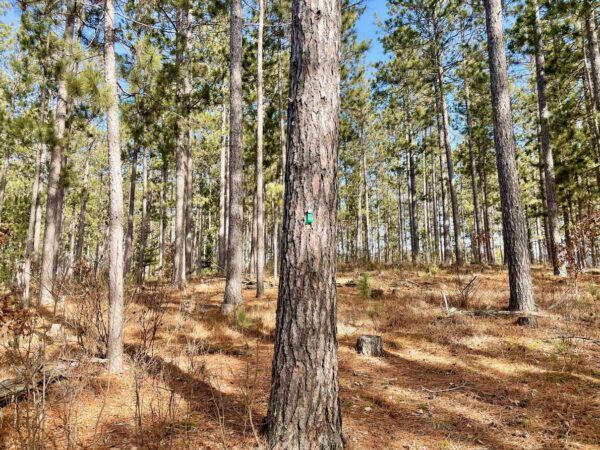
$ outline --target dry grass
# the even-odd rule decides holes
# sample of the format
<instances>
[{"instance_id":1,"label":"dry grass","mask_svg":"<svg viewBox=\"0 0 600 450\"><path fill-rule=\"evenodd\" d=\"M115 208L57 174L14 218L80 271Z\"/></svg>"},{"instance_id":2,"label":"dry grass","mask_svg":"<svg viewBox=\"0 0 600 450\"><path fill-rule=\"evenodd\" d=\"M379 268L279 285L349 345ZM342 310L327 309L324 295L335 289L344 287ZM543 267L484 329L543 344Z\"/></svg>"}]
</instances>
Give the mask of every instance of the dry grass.
<instances>
[{"instance_id":1,"label":"dry grass","mask_svg":"<svg viewBox=\"0 0 600 450\"><path fill-rule=\"evenodd\" d=\"M522 328L510 317L446 317L442 308L442 290L454 307L467 304L471 309L503 309L508 297L506 273L495 268L473 273L394 271L370 274L371 287L385 290L383 299L364 299L356 288L338 287L338 327L341 400L346 442L349 449L465 449L469 448L514 449L600 448L600 345L589 340L559 338L571 335L599 340L600 280L591 276L579 280L577 289L569 282L560 281L541 270L536 271L536 298L545 315L537 328ZM262 441L258 431L267 409L277 289L268 289L265 298L256 301L252 290L245 290L245 309L234 318L223 318L218 314L224 282L216 278L193 282L184 293L175 294L156 284L130 296L126 334L127 368L123 376L109 377L96 363L83 364L74 369L68 379L49 386L45 407L44 446L49 449L180 449L255 448ZM67 320L77 309L69 303L63 336L52 339L45 337L47 358L79 358L87 354ZM382 334L386 356L378 359L361 357L353 350L358 334ZM1 448L22 448L14 425L15 407L11 404L2 409ZM478 278L466 301L461 293L475 274ZM340 284L358 276L352 272L339 275ZM44 323L56 320L47 311ZM2 371L8 372L5 350ZM395 285L399 290L396 296L388 295Z\"/></svg>"}]
</instances>

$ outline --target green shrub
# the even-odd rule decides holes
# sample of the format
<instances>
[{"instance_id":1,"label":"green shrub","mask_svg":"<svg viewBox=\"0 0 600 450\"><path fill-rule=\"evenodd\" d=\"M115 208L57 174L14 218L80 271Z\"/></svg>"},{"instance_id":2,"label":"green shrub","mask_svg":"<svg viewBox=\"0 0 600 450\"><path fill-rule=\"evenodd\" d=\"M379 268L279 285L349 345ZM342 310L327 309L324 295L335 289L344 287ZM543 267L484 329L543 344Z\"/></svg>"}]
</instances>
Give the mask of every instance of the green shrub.
<instances>
[{"instance_id":1,"label":"green shrub","mask_svg":"<svg viewBox=\"0 0 600 450\"><path fill-rule=\"evenodd\" d=\"M370 297L370 295L371 291L369 278L367 274L363 273L360 278L357 286L360 293L362 297L366 299Z\"/></svg>"}]
</instances>

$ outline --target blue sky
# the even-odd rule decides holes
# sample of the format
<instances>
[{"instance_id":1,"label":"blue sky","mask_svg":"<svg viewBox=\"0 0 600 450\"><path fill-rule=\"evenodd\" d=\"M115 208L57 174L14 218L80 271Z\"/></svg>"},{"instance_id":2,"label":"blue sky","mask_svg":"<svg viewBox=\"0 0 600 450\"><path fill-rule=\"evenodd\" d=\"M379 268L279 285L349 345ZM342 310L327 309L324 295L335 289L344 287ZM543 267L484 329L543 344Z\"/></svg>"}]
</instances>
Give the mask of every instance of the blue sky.
<instances>
[{"instance_id":1,"label":"blue sky","mask_svg":"<svg viewBox=\"0 0 600 450\"><path fill-rule=\"evenodd\" d=\"M357 29L358 35L361 40L371 39L371 47L366 56L366 64L372 64L385 58L383 49L378 39L379 28L376 23L376 17L383 22L387 17L387 9L386 0L365 0L366 10L357 23Z\"/></svg>"}]
</instances>

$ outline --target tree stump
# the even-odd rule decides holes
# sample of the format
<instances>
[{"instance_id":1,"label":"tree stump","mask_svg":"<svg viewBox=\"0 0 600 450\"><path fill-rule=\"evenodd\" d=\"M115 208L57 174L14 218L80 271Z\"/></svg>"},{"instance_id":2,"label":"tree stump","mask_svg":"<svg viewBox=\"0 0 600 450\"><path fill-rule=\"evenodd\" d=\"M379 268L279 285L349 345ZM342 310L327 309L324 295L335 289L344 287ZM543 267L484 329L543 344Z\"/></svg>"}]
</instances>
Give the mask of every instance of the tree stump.
<instances>
[{"instance_id":1,"label":"tree stump","mask_svg":"<svg viewBox=\"0 0 600 450\"><path fill-rule=\"evenodd\" d=\"M382 340L381 336L369 335L363 335L358 338L356 345L356 349L357 353L362 354L368 356L379 357L383 356L383 349Z\"/></svg>"},{"instance_id":2,"label":"tree stump","mask_svg":"<svg viewBox=\"0 0 600 450\"><path fill-rule=\"evenodd\" d=\"M402 296L402 292L400 288L393 288L391 291L392 296L395 298L400 298Z\"/></svg>"},{"instance_id":3,"label":"tree stump","mask_svg":"<svg viewBox=\"0 0 600 450\"><path fill-rule=\"evenodd\" d=\"M374 299L379 299L383 297L384 296L384 292L383 289L372 289L370 295L371 298Z\"/></svg>"}]
</instances>

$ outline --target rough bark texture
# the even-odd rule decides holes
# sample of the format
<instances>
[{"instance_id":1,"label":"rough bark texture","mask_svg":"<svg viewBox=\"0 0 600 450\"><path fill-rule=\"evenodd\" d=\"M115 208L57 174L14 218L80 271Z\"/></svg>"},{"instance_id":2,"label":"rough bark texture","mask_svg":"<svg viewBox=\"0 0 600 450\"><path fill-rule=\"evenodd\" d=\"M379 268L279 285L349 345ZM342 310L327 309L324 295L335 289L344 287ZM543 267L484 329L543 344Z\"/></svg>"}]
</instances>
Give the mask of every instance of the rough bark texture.
<instances>
[{"instance_id":1,"label":"rough bark texture","mask_svg":"<svg viewBox=\"0 0 600 450\"><path fill-rule=\"evenodd\" d=\"M529 257L528 253L526 224L521 201L516 161L507 66L503 32L503 18L501 0L485 0L486 18L493 112L495 148L500 191L505 254L508 265L509 275L510 295L509 310L530 311L535 310Z\"/></svg>"},{"instance_id":2,"label":"rough bark texture","mask_svg":"<svg viewBox=\"0 0 600 450\"><path fill-rule=\"evenodd\" d=\"M59 81L55 119L54 124L54 143L51 152L46 205L46 213L44 233L42 261L40 276L39 305L46 305L53 302L54 263L56 254L57 230L61 216L59 208L60 198L60 181L63 156L63 152L69 97L67 89L67 80L63 73ZM63 57L68 60L72 53L71 49L74 33L76 13L76 3L70 0L67 5L67 14L65 24Z\"/></svg>"},{"instance_id":3,"label":"rough bark texture","mask_svg":"<svg viewBox=\"0 0 600 450\"><path fill-rule=\"evenodd\" d=\"M264 200L263 148L263 41L264 17L264 0L258 0L259 12L258 38L257 61L257 143L256 166L256 214L257 236L256 259L256 270L257 284L256 297L259 298L264 294L264 275L265 253Z\"/></svg>"},{"instance_id":4,"label":"rough bark texture","mask_svg":"<svg viewBox=\"0 0 600 450\"><path fill-rule=\"evenodd\" d=\"M381 336L369 335L363 335L358 338L356 345L356 349L357 353L367 356L380 357L384 355L383 348L382 340Z\"/></svg>"},{"instance_id":5,"label":"rough bark texture","mask_svg":"<svg viewBox=\"0 0 600 450\"><path fill-rule=\"evenodd\" d=\"M337 173L337 155L339 116L339 65L341 10L340 1L294 0L292 5L291 80L288 126L288 144L284 217L283 258L280 279L270 401L266 425L270 449L343 449L339 396L336 329L336 290L335 279L337 250L336 239ZM305 214L310 208L314 213L313 226L305 225Z\"/></svg>"},{"instance_id":6,"label":"rough bark texture","mask_svg":"<svg viewBox=\"0 0 600 450\"><path fill-rule=\"evenodd\" d=\"M108 338L107 367L110 373L120 373L123 368L123 285L124 281L123 234L123 192L121 167L120 126L115 57L114 0L106 0L104 18L105 35L104 56L105 81L110 98L110 104L107 109L107 125L109 176L109 287Z\"/></svg>"},{"instance_id":7,"label":"rough bark texture","mask_svg":"<svg viewBox=\"0 0 600 450\"><path fill-rule=\"evenodd\" d=\"M551 147L549 122L549 112L546 97L545 62L545 51L538 4L538 0L532 0L535 20L535 55L536 77L539 123L539 137L543 160L545 181L546 209L548 228L549 233L548 237L554 274L557 275L566 276L566 268L564 258L558 253L561 240L559 231L557 202L553 152Z\"/></svg>"},{"instance_id":8,"label":"rough bark texture","mask_svg":"<svg viewBox=\"0 0 600 450\"><path fill-rule=\"evenodd\" d=\"M223 313L230 313L234 307L242 302L242 293L241 288L243 265L243 198L244 194L243 175L242 120L242 24L243 20L241 0L232 0L230 19L230 149L229 172L229 203L227 273L224 300L222 308Z\"/></svg>"}]
</instances>

